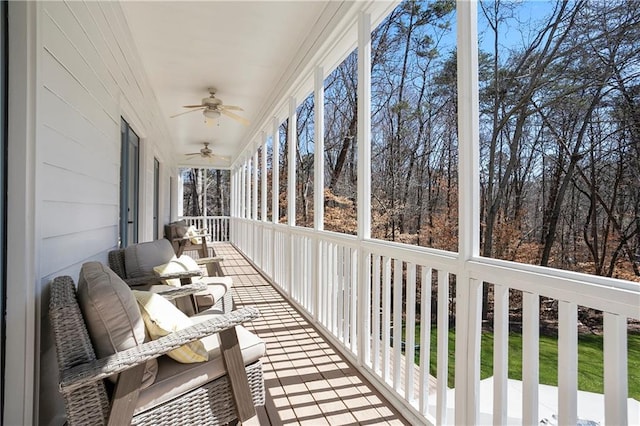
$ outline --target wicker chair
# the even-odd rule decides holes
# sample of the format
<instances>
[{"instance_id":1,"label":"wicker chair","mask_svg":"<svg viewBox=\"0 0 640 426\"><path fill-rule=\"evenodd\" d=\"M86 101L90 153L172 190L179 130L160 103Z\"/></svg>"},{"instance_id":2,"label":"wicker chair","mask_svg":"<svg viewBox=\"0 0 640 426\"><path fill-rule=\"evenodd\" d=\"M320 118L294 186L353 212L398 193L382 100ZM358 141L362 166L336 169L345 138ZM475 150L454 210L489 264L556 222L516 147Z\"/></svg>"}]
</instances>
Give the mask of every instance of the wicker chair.
<instances>
[{"instance_id":1,"label":"wicker chair","mask_svg":"<svg viewBox=\"0 0 640 426\"><path fill-rule=\"evenodd\" d=\"M177 256L179 256L186 250L197 250L201 257L209 257L207 242L207 238L211 238L206 229L196 229L192 227L195 235L187 235L188 231L190 227L185 220L181 220L164 225L165 238L169 240L174 248Z\"/></svg>"},{"instance_id":2,"label":"wicker chair","mask_svg":"<svg viewBox=\"0 0 640 426\"><path fill-rule=\"evenodd\" d=\"M165 238L170 241L178 257L186 251L195 251L199 254L200 258L207 258L212 257L221 260L219 262L212 262L206 264L208 276L225 276L219 263L223 260L216 256L214 248L207 245L207 239L211 237L207 232L207 229L194 229L195 235L185 235L189 228L185 220L181 220L164 225Z\"/></svg>"},{"instance_id":3,"label":"wicker chair","mask_svg":"<svg viewBox=\"0 0 640 426\"><path fill-rule=\"evenodd\" d=\"M233 308L232 285L232 278L221 276L203 277L201 271L189 271L168 275L159 276L153 272L152 267L163 264L171 260L174 255L173 248L167 239L160 239L154 241L136 244L123 249L118 249L108 252L108 259L109 267L131 287L143 286L146 290L151 286L163 285L161 280L172 278L180 278L184 285L190 284L193 277L209 285L208 290L199 292L194 295L194 312L212 308L224 313L231 312ZM218 265L213 268L219 268L220 257L194 259L198 265L205 266L209 269L212 264ZM186 310L186 306L182 305L181 308Z\"/></svg>"},{"instance_id":4,"label":"wicker chair","mask_svg":"<svg viewBox=\"0 0 640 426\"><path fill-rule=\"evenodd\" d=\"M225 360L224 365L238 365L238 353L242 364L244 352L240 353L235 327L243 322L258 317L256 308L246 308L202 322L154 341L143 343L98 359L92 343L95 336L90 336L80 305L73 280L69 276L55 278L52 284L49 314L55 341L59 370L59 389L65 401L68 425L100 425L104 424L165 425L187 424L210 425L226 424L237 419L244 421L255 415L255 406L264 405L264 386L261 362L259 358L244 367L244 371L228 368L226 374L190 389L184 384L183 372L168 379L177 381L171 387L182 387L184 392L158 405L150 407L140 407L145 392L153 386L141 391L140 387L145 363L158 357L168 359L164 354L189 342L218 333L221 341L220 351ZM114 388L106 378L117 373L118 377ZM178 295L184 289L171 291ZM195 364L181 364L181 368Z\"/></svg>"}]
</instances>

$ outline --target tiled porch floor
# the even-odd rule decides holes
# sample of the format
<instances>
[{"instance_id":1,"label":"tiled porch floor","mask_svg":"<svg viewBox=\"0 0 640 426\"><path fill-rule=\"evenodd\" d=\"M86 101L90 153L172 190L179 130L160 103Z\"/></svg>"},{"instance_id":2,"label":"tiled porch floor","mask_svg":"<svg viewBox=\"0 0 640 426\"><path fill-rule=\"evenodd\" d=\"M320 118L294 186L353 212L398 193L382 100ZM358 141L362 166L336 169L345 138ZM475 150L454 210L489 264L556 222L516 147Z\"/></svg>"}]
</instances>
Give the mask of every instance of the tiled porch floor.
<instances>
[{"instance_id":1,"label":"tiled porch floor","mask_svg":"<svg viewBox=\"0 0 640 426\"><path fill-rule=\"evenodd\" d=\"M318 332L306 319L283 298L243 257L230 243L215 243L215 253L224 258L223 267L225 274L233 277L236 306L253 305L260 309L261 317L245 326L266 341L267 353L263 361L267 399L266 406L257 411L260 425L302 424L307 425L339 425L408 424L400 415Z\"/></svg>"}]
</instances>

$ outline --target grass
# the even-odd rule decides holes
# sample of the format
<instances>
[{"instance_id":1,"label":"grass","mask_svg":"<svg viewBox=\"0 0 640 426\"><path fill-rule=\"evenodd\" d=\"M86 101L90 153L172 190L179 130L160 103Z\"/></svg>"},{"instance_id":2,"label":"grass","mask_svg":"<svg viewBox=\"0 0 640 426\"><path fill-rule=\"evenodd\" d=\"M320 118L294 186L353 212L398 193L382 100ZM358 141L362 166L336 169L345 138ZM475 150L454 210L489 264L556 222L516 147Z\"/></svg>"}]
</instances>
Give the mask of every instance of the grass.
<instances>
[{"instance_id":1,"label":"grass","mask_svg":"<svg viewBox=\"0 0 640 426\"><path fill-rule=\"evenodd\" d=\"M596 335L578 335L578 389L591 392L600 393L604 392L603 377L603 337ZM557 366L558 356L557 337L540 336L539 342L539 383L548 385L557 386ZM640 401L640 334L628 334L628 354L627 358L628 366L628 396ZM522 335L517 333L509 333L509 378L518 380L522 380ZM485 331L482 335L481 352L481 379L493 376L493 334ZM448 387L454 387L455 330L449 330ZM437 363L437 330L433 328L431 334L430 373L436 375ZM419 342L419 325L416 325L416 342ZM419 364L419 349L415 355L415 361Z\"/></svg>"}]
</instances>

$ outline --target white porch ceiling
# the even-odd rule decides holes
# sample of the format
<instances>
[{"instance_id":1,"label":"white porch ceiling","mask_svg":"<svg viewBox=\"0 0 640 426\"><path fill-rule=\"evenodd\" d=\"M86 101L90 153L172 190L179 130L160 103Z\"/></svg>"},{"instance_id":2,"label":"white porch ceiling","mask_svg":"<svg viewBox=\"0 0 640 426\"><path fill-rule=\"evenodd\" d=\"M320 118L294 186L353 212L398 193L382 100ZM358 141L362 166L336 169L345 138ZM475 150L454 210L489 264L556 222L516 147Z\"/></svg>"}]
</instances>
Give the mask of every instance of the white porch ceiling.
<instances>
[{"instance_id":1,"label":"white porch ceiling","mask_svg":"<svg viewBox=\"0 0 640 426\"><path fill-rule=\"evenodd\" d=\"M257 120L265 114L280 80L288 68L296 66L295 59L308 34L313 34L315 25L323 25L320 18L330 1L264 1L122 1L122 7L135 43L171 134L180 164L201 164L225 166L224 162L202 163L199 156L187 162L181 160L186 152L197 152L205 141L210 143L215 154L234 158L239 155L247 140L257 129ZM237 113L251 121L250 126L245 126L223 115L212 127L205 124L202 112L195 112L174 118L169 116L185 111L181 105L199 104L203 98L208 96L207 87L217 87L217 95L225 104L241 106L245 111Z\"/></svg>"}]
</instances>

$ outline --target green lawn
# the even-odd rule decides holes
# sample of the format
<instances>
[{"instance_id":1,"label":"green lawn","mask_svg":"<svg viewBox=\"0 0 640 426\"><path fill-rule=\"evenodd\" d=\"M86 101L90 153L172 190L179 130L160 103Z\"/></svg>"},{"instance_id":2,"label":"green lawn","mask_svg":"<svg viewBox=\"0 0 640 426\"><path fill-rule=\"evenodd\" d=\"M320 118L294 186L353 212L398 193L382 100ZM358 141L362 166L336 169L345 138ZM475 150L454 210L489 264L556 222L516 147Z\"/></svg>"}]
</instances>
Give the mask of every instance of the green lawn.
<instances>
[{"instance_id":1,"label":"green lawn","mask_svg":"<svg viewBox=\"0 0 640 426\"><path fill-rule=\"evenodd\" d=\"M579 335L578 354L578 389L603 394L603 337L595 335ZM541 384L557 386L557 337L540 336L540 358L539 375ZM640 401L640 334L628 334L628 392L630 397ZM521 380L522 376L522 335L515 333L510 333L509 340L509 378ZM493 376L493 333L483 333L481 348L481 379ZM453 388L454 382L454 361L455 331L449 331L449 338L448 385ZM437 331L434 327L431 334L430 370L432 375L436 374L437 344ZM416 337L416 342L419 342L419 328L417 324ZM415 362L419 363L419 351L416 351Z\"/></svg>"}]
</instances>

